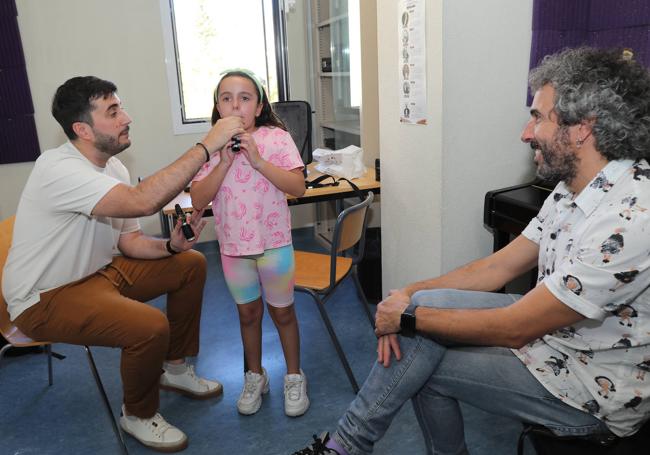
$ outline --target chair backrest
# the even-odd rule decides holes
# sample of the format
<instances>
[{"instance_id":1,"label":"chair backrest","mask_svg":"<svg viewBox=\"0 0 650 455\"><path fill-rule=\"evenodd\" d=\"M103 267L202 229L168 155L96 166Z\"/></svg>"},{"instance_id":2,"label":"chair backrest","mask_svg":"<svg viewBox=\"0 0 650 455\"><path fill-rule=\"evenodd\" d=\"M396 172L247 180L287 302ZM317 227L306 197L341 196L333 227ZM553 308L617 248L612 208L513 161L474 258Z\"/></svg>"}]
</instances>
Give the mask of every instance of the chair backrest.
<instances>
[{"instance_id":1,"label":"chair backrest","mask_svg":"<svg viewBox=\"0 0 650 455\"><path fill-rule=\"evenodd\" d=\"M15 215L0 222L0 284L2 281L2 277L4 266L6 262L12 239ZM10 321L7 309L7 305L0 291L0 332L7 340L11 342L12 335L14 335L17 330Z\"/></svg>"},{"instance_id":2,"label":"chair backrest","mask_svg":"<svg viewBox=\"0 0 650 455\"><path fill-rule=\"evenodd\" d=\"M341 253L349 250L353 250L352 257L352 262L355 266L363 257L365 245L365 236L368 220L368 209L374 198L374 194L369 191L363 201L344 210L338 215L332 239L331 252L331 262L330 279L335 281L336 271L336 257Z\"/></svg>"},{"instance_id":3,"label":"chair backrest","mask_svg":"<svg viewBox=\"0 0 650 455\"><path fill-rule=\"evenodd\" d=\"M312 114L310 104L305 101L294 100L290 101L279 101L271 104L274 111L285 124L295 143L301 155L303 161L305 165L312 163Z\"/></svg>"}]
</instances>

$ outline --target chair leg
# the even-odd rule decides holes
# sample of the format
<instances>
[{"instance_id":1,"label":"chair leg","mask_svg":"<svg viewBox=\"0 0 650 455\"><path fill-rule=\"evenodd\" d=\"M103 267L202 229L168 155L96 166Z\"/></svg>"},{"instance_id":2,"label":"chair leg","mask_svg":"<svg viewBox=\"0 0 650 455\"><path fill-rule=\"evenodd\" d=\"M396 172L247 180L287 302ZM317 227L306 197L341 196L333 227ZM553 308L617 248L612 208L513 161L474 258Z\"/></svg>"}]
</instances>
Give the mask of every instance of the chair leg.
<instances>
[{"instance_id":1,"label":"chair leg","mask_svg":"<svg viewBox=\"0 0 650 455\"><path fill-rule=\"evenodd\" d=\"M124 455L128 455L128 451L124 439L122 432L118 426L110 405L108 398L99 375L90 349L88 346L84 346L88 357L89 364L95 380L96 384L104 403L105 407L111 421L112 427L116 437L121 447L121 450Z\"/></svg>"},{"instance_id":2,"label":"chair leg","mask_svg":"<svg viewBox=\"0 0 650 455\"><path fill-rule=\"evenodd\" d=\"M336 335L330 320L325 310L324 305L320 298L314 293L310 291L310 292L319 310L321 317L325 324L338 355L355 394L359 392L359 387L354 376L349 364Z\"/></svg>"},{"instance_id":3,"label":"chair leg","mask_svg":"<svg viewBox=\"0 0 650 455\"><path fill-rule=\"evenodd\" d=\"M51 345L47 343L44 347L47 356L48 370L48 378L49 386L52 386L53 382L52 361L52 352Z\"/></svg>"},{"instance_id":4,"label":"chair leg","mask_svg":"<svg viewBox=\"0 0 650 455\"><path fill-rule=\"evenodd\" d=\"M7 350L9 350L12 346L11 344L7 344L0 348L0 359L1 361L3 357Z\"/></svg>"},{"instance_id":5,"label":"chair leg","mask_svg":"<svg viewBox=\"0 0 650 455\"><path fill-rule=\"evenodd\" d=\"M524 447L525 441L527 438L532 428L524 424L524 428L520 434L518 439L517 448L517 455L524 455Z\"/></svg>"},{"instance_id":6,"label":"chair leg","mask_svg":"<svg viewBox=\"0 0 650 455\"><path fill-rule=\"evenodd\" d=\"M375 325L374 318L371 312L369 303L362 288L358 277L357 270L355 265L351 273L354 282L360 299L361 299L362 305L365 311L371 326L374 332Z\"/></svg>"}]
</instances>

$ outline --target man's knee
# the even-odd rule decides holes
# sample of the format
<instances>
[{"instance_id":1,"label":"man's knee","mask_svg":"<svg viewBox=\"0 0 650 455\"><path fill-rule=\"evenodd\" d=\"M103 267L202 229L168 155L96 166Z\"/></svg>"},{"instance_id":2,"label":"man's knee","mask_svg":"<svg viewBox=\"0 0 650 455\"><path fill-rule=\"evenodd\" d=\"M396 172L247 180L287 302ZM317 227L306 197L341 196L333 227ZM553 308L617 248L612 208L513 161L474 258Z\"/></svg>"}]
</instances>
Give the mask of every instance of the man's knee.
<instances>
[{"instance_id":1,"label":"man's knee","mask_svg":"<svg viewBox=\"0 0 650 455\"><path fill-rule=\"evenodd\" d=\"M491 292L449 289L431 289L433 290L418 291L412 297L412 301L418 305L427 307L438 308L478 309L505 307L514 303L520 296L516 295Z\"/></svg>"},{"instance_id":2,"label":"man's knee","mask_svg":"<svg viewBox=\"0 0 650 455\"><path fill-rule=\"evenodd\" d=\"M146 320L142 320L142 322L136 329L139 335L142 339L142 341L157 340L162 344L167 345L170 337L170 331L169 322L165 314L161 311L155 308L151 308L153 311L147 313Z\"/></svg>"},{"instance_id":3,"label":"man's knee","mask_svg":"<svg viewBox=\"0 0 650 455\"><path fill-rule=\"evenodd\" d=\"M205 257L202 253L192 249L190 249L181 253L174 258L180 261L181 270L185 273L190 274L198 279L205 281L207 274L207 261Z\"/></svg>"},{"instance_id":4,"label":"man's knee","mask_svg":"<svg viewBox=\"0 0 650 455\"><path fill-rule=\"evenodd\" d=\"M432 289L428 290L424 290L418 291L412 295L411 300L415 305L436 308L449 308L454 306L453 302L458 298L458 296L462 291L451 289Z\"/></svg>"}]
</instances>

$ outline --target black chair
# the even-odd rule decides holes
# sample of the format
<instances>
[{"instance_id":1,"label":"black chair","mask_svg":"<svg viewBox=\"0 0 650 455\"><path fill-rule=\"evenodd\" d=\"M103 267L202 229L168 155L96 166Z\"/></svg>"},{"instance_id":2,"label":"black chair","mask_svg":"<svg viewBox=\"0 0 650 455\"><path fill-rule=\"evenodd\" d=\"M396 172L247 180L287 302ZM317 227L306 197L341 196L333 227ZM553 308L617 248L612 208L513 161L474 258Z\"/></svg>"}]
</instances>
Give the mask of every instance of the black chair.
<instances>
[{"instance_id":1,"label":"black chair","mask_svg":"<svg viewBox=\"0 0 650 455\"><path fill-rule=\"evenodd\" d=\"M305 166L312 162L312 113L310 104L305 101L294 100L296 101L279 101L271 104L274 111L285 124L295 143L300 153ZM306 174L306 166L305 168L305 176Z\"/></svg>"},{"instance_id":2,"label":"black chair","mask_svg":"<svg viewBox=\"0 0 650 455\"><path fill-rule=\"evenodd\" d=\"M629 455L646 453L650 452L650 421L646 421L639 431L632 436L621 438L611 435L593 435L580 437L576 436L557 436L546 427L538 425L524 424L524 428L519 438L517 455L524 455L524 440L529 439L538 455Z\"/></svg>"}]
</instances>

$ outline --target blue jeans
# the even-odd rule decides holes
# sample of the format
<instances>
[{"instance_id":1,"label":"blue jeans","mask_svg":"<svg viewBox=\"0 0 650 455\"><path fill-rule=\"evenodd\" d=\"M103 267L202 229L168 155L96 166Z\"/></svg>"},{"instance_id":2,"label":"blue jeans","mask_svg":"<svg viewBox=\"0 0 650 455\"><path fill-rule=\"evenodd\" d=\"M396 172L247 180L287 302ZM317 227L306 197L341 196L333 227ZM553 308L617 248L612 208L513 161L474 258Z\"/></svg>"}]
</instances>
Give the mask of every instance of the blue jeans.
<instances>
[{"instance_id":1,"label":"blue jeans","mask_svg":"<svg viewBox=\"0 0 650 455\"><path fill-rule=\"evenodd\" d=\"M437 455L468 454L464 439L463 422L459 400L489 412L526 422L544 425L557 434L585 435L610 432L606 426L598 419L557 399L541 385L518 358L508 348L444 345L427 337L417 336L413 338L399 337L402 358L399 362L393 360L388 368L376 363L355 399L339 422L334 438L352 455L371 453L375 442L382 437L396 414L405 402L411 399L427 446L427 453ZM420 306L443 308L484 308L505 307L516 301L521 296L494 293L440 289L415 293L411 301Z\"/></svg>"}]
</instances>

